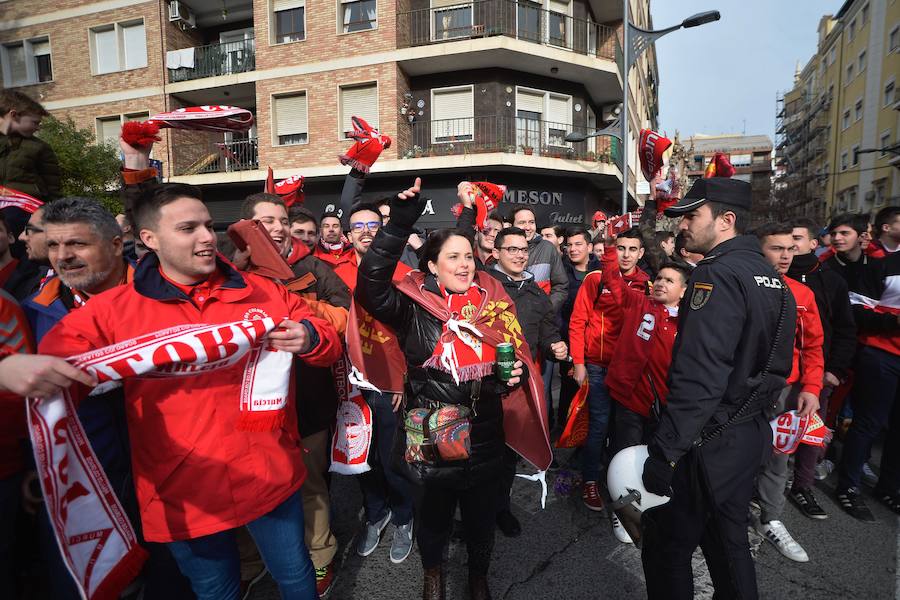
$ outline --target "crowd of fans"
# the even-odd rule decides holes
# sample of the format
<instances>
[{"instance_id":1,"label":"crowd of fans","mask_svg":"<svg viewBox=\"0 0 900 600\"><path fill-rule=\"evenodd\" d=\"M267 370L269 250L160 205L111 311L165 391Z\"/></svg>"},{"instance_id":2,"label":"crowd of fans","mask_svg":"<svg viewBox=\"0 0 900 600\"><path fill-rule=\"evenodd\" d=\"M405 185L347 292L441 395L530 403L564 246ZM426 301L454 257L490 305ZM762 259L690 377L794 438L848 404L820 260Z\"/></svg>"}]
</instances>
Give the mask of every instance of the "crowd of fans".
<instances>
[{"instance_id":1,"label":"crowd of fans","mask_svg":"<svg viewBox=\"0 0 900 600\"><path fill-rule=\"evenodd\" d=\"M688 250L683 226L657 218L655 200L648 200L637 226L612 234L605 214L596 212L589 228L542 223L529 207L490 211L476 225L478 186L460 182L458 228L426 232L415 229L427 180L377 202L362 201L365 175L355 170L347 179L355 200L349 211L316 215L273 194L252 194L241 206L241 218L260 222L294 276L279 282L253 274L254 248L237 249L225 234L217 234L198 188L158 182L146 148L122 143L124 215L114 216L89 197L58 198L58 170L51 152L33 135L46 112L40 105L12 92L0 93L0 183L46 200L31 214L6 208L0 217L0 335L0 390L0 596L79 598L42 498L28 444L22 394L44 399L65 386L94 382L54 361L178 324L239 321L253 309L286 319L270 343L295 355L287 414L276 431L244 431L234 425L241 377L142 379L79 400L76 412L96 456L149 556L131 592L143 587L144 598L241 598L268 569L285 598L320 598L329 593L336 575L337 541L331 529L329 470L337 409L347 383L333 368L358 306L397 335L406 369L403 391L362 391L373 416L368 470L358 476L366 519L354 548L362 558L376 552L388 530L391 562L404 562L417 542L422 563L424 598L444 598L443 561L456 507L461 509L472 598L490 598L488 577L496 527L506 536L519 536L523 526L510 508L510 490L522 452L504 434L505 398L537 381L544 429L555 441L567 423L573 397L586 386L588 433L579 452L583 503L590 511L609 512L603 472L617 450L647 441L666 405L667 375L692 268L705 258ZM802 416L818 413L838 441L823 448L803 444L793 456L773 451L759 474L750 524L791 561L811 559L780 518L787 499L811 520L828 518L814 485L837 470L836 504L857 520L875 521L862 491L900 515L900 253L900 207L887 207L874 216L841 213L824 225L805 218L756 228L760 249L798 305L794 369L770 416L795 408ZM410 460L410 413L438 406L467 406L471 445L461 461ZM494 373L495 348L485 323L481 340L459 329L459 322L477 323L482 305L505 299L515 307L506 334L528 344L505 380ZM629 534L611 511L612 531L620 542L631 543ZM886 429L877 476L868 460ZM41 581L26 578L32 560L44 566Z\"/></svg>"}]
</instances>

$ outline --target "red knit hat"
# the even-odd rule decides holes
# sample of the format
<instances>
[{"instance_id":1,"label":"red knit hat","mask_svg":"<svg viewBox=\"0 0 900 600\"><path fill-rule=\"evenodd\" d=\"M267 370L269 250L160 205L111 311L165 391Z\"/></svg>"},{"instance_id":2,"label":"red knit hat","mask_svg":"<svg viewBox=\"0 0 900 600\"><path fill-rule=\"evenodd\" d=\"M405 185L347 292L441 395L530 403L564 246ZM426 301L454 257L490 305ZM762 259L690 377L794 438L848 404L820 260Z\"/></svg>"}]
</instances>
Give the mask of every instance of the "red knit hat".
<instances>
[{"instance_id":1,"label":"red knit hat","mask_svg":"<svg viewBox=\"0 0 900 600\"><path fill-rule=\"evenodd\" d=\"M476 226L479 230L484 228L487 217L489 213L498 207L508 188L504 185L487 182L472 182L476 215ZM451 208L451 212L458 218L462 211L463 205L458 203Z\"/></svg>"},{"instance_id":2,"label":"red knit hat","mask_svg":"<svg viewBox=\"0 0 900 600\"><path fill-rule=\"evenodd\" d=\"M735 169L727 157L724 153L715 153L705 171L704 178L721 177L731 178L735 173Z\"/></svg>"},{"instance_id":3,"label":"red knit hat","mask_svg":"<svg viewBox=\"0 0 900 600\"><path fill-rule=\"evenodd\" d=\"M647 181L651 181L655 175L663 166L663 153L672 145L672 141L658 133L649 129L643 129L640 133L639 144L638 149L642 172Z\"/></svg>"},{"instance_id":4,"label":"red knit hat","mask_svg":"<svg viewBox=\"0 0 900 600\"><path fill-rule=\"evenodd\" d=\"M351 120L355 129L349 136L356 141L346 154L339 156L340 162L365 173L369 172L372 166L383 150L391 146L391 137L381 134L360 117L352 116Z\"/></svg>"}]
</instances>

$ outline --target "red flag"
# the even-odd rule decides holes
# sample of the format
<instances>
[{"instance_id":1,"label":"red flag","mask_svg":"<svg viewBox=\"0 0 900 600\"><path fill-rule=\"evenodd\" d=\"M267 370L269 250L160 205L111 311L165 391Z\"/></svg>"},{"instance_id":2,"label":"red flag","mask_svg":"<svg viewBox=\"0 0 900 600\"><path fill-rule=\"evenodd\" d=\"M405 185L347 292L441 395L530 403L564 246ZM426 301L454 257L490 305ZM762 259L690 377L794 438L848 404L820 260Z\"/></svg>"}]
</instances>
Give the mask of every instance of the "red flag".
<instances>
[{"instance_id":1,"label":"red flag","mask_svg":"<svg viewBox=\"0 0 900 600\"><path fill-rule=\"evenodd\" d=\"M704 178L720 177L731 178L735 173L735 169L730 162L727 156L723 153L715 153L705 171Z\"/></svg>"},{"instance_id":2,"label":"red flag","mask_svg":"<svg viewBox=\"0 0 900 600\"><path fill-rule=\"evenodd\" d=\"M295 175L283 180L274 185L274 192L284 200L286 206L289 207L296 203L302 204L304 201L304 191L303 193L304 177L301 175Z\"/></svg>"}]
</instances>

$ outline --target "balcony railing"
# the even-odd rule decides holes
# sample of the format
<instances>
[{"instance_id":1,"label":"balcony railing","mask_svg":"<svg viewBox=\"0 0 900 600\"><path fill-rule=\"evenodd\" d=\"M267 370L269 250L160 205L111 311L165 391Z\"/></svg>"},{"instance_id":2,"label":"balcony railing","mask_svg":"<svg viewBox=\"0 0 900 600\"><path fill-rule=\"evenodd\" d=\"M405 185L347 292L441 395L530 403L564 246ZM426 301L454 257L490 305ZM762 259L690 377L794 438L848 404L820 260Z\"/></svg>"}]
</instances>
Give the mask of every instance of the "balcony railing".
<instances>
[{"instance_id":1,"label":"balcony railing","mask_svg":"<svg viewBox=\"0 0 900 600\"><path fill-rule=\"evenodd\" d=\"M176 69L168 68L169 82L173 83L211 77L251 71L255 70L255 39L246 39L240 41L216 43L184 50L174 51L182 53L176 61L182 65L191 63L189 55L193 49L192 66L182 66ZM167 59L168 65L172 63Z\"/></svg>"},{"instance_id":2,"label":"balcony railing","mask_svg":"<svg viewBox=\"0 0 900 600\"><path fill-rule=\"evenodd\" d=\"M401 147L402 158L409 158L501 152L576 160L584 160L619 164L619 147L617 140L607 137L591 138L583 142L569 143L564 140L566 134L573 131L587 133L586 128L560 123L498 115L480 117L414 122L411 126L411 133L407 147Z\"/></svg>"},{"instance_id":3,"label":"balcony railing","mask_svg":"<svg viewBox=\"0 0 900 600\"><path fill-rule=\"evenodd\" d=\"M613 28L541 8L541 4L525 0L479 0L472 2L461 2L457 5L398 12L397 17L398 47L415 47L464 39L495 36L507 36L539 44L561 48L582 54L616 60L617 38Z\"/></svg>"},{"instance_id":4,"label":"balcony railing","mask_svg":"<svg viewBox=\"0 0 900 600\"><path fill-rule=\"evenodd\" d=\"M175 176L233 172L258 169L258 140L253 138L228 142L214 141L209 141L201 143L173 144L173 172Z\"/></svg>"}]
</instances>

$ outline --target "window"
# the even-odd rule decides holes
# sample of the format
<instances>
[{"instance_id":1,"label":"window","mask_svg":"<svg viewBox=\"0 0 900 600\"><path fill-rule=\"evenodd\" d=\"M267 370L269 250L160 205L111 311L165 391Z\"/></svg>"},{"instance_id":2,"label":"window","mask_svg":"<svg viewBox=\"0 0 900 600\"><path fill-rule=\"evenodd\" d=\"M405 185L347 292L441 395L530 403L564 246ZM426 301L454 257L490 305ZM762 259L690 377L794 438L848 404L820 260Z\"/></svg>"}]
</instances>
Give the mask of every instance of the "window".
<instances>
[{"instance_id":1,"label":"window","mask_svg":"<svg viewBox=\"0 0 900 600\"><path fill-rule=\"evenodd\" d=\"M351 119L354 116L362 117L372 128L378 129L379 125L377 95L377 84L372 83L360 85L340 87L340 139L347 139L354 128Z\"/></svg>"},{"instance_id":2,"label":"window","mask_svg":"<svg viewBox=\"0 0 900 600\"><path fill-rule=\"evenodd\" d=\"M855 122L860 121L863 116L863 99L857 99L855 106Z\"/></svg>"},{"instance_id":3,"label":"window","mask_svg":"<svg viewBox=\"0 0 900 600\"><path fill-rule=\"evenodd\" d=\"M883 106L887 107L894 103L894 98L895 82L896 81L892 80L885 84L883 92Z\"/></svg>"},{"instance_id":4,"label":"window","mask_svg":"<svg viewBox=\"0 0 900 600\"><path fill-rule=\"evenodd\" d=\"M889 52L896 52L900 51L900 25L893 27L889 34L888 43Z\"/></svg>"},{"instance_id":5,"label":"window","mask_svg":"<svg viewBox=\"0 0 900 600\"><path fill-rule=\"evenodd\" d=\"M101 74L147 67L147 53L144 21L135 22L121 23L91 29L91 57L94 74Z\"/></svg>"},{"instance_id":6,"label":"window","mask_svg":"<svg viewBox=\"0 0 900 600\"><path fill-rule=\"evenodd\" d=\"M859 155L860 145L854 145L851 149L851 165L854 166L858 165L859 161Z\"/></svg>"},{"instance_id":7,"label":"window","mask_svg":"<svg viewBox=\"0 0 900 600\"><path fill-rule=\"evenodd\" d=\"M305 0L273 0L273 15L275 26L274 38L275 43L283 43L305 40Z\"/></svg>"},{"instance_id":8,"label":"window","mask_svg":"<svg viewBox=\"0 0 900 600\"><path fill-rule=\"evenodd\" d=\"M869 14L869 5L867 4L862 7L861 12L861 24L860 22L861 27L865 25L867 23Z\"/></svg>"},{"instance_id":9,"label":"window","mask_svg":"<svg viewBox=\"0 0 900 600\"><path fill-rule=\"evenodd\" d=\"M842 119L842 129L846 129L849 127L850 123L850 109L846 109L843 114Z\"/></svg>"},{"instance_id":10,"label":"window","mask_svg":"<svg viewBox=\"0 0 900 600\"><path fill-rule=\"evenodd\" d=\"M890 144L891 138L891 134L890 130L889 130L882 133L879 140L879 147L882 151L879 156L881 158L888 156L888 152L885 150Z\"/></svg>"},{"instance_id":11,"label":"window","mask_svg":"<svg viewBox=\"0 0 900 600\"><path fill-rule=\"evenodd\" d=\"M375 28L377 24L376 11L376 0L340 0L340 6L339 17L342 21L342 29L343 33L347 33L370 30Z\"/></svg>"},{"instance_id":12,"label":"window","mask_svg":"<svg viewBox=\"0 0 900 600\"><path fill-rule=\"evenodd\" d=\"M547 125L548 129L547 136L549 146L562 147L568 146L564 138L571 126L572 116L571 97L552 94L550 94L548 100Z\"/></svg>"},{"instance_id":13,"label":"window","mask_svg":"<svg viewBox=\"0 0 900 600\"><path fill-rule=\"evenodd\" d=\"M847 151L843 151L841 154L840 165L841 165L840 169L841 171L845 171L848 167L848 155Z\"/></svg>"},{"instance_id":14,"label":"window","mask_svg":"<svg viewBox=\"0 0 900 600\"><path fill-rule=\"evenodd\" d=\"M549 43L556 46L565 47L569 47L569 39L570 19L569 14L571 5L570 0L549 0L548 24L549 34Z\"/></svg>"},{"instance_id":15,"label":"window","mask_svg":"<svg viewBox=\"0 0 900 600\"><path fill-rule=\"evenodd\" d=\"M308 108L306 92L296 94L277 96L273 98L275 137L275 144L280 145L304 144L308 142Z\"/></svg>"},{"instance_id":16,"label":"window","mask_svg":"<svg viewBox=\"0 0 900 600\"><path fill-rule=\"evenodd\" d=\"M471 36L473 32L472 26L473 22L472 9L472 4L461 4L460 0L431 0L433 35L434 40L442 40Z\"/></svg>"},{"instance_id":17,"label":"window","mask_svg":"<svg viewBox=\"0 0 900 600\"><path fill-rule=\"evenodd\" d=\"M852 80L854 75L854 65L855 64L851 63L847 65L846 70L846 78L845 85L849 84Z\"/></svg>"},{"instance_id":18,"label":"window","mask_svg":"<svg viewBox=\"0 0 900 600\"><path fill-rule=\"evenodd\" d=\"M12 87L52 81L52 70L49 39L45 37L26 40L1 46L0 63L2 61L3 83L5 87Z\"/></svg>"},{"instance_id":19,"label":"window","mask_svg":"<svg viewBox=\"0 0 900 600\"><path fill-rule=\"evenodd\" d=\"M538 90L529 90L518 88L516 94L516 113L517 145L526 148L567 147L571 145L564 139L567 132L571 130L572 114L572 97Z\"/></svg>"},{"instance_id":20,"label":"window","mask_svg":"<svg viewBox=\"0 0 900 600\"><path fill-rule=\"evenodd\" d=\"M858 72L860 73L865 70L866 66L866 51L862 51L858 56Z\"/></svg>"},{"instance_id":21,"label":"window","mask_svg":"<svg viewBox=\"0 0 900 600\"><path fill-rule=\"evenodd\" d=\"M854 187L847 191L846 195L847 199L847 210L851 211L851 212L856 210L857 189Z\"/></svg>"},{"instance_id":22,"label":"window","mask_svg":"<svg viewBox=\"0 0 900 600\"><path fill-rule=\"evenodd\" d=\"M734 154L730 155L731 166L738 167L749 167L751 164L751 154Z\"/></svg>"},{"instance_id":23,"label":"window","mask_svg":"<svg viewBox=\"0 0 900 600\"><path fill-rule=\"evenodd\" d=\"M130 121L143 121L149 118L149 112L145 112L99 117L96 120L96 140L98 144L103 144L112 145L117 148L119 140L121 128L124 123Z\"/></svg>"},{"instance_id":24,"label":"window","mask_svg":"<svg viewBox=\"0 0 900 600\"><path fill-rule=\"evenodd\" d=\"M856 20L855 18L850 21L848 28L849 40L850 42L854 41L855 38Z\"/></svg>"},{"instance_id":25,"label":"window","mask_svg":"<svg viewBox=\"0 0 900 600\"><path fill-rule=\"evenodd\" d=\"M887 197L887 179L881 179L873 182L874 197L874 206L879 207L883 206Z\"/></svg>"},{"instance_id":26,"label":"window","mask_svg":"<svg viewBox=\"0 0 900 600\"><path fill-rule=\"evenodd\" d=\"M464 87L437 89L432 91L432 143L460 141L470 141L474 139L474 98L473 85Z\"/></svg>"},{"instance_id":27,"label":"window","mask_svg":"<svg viewBox=\"0 0 900 600\"><path fill-rule=\"evenodd\" d=\"M829 66L833 65L836 59L836 46L832 46L830 50L828 52L827 62L828 66Z\"/></svg>"}]
</instances>

